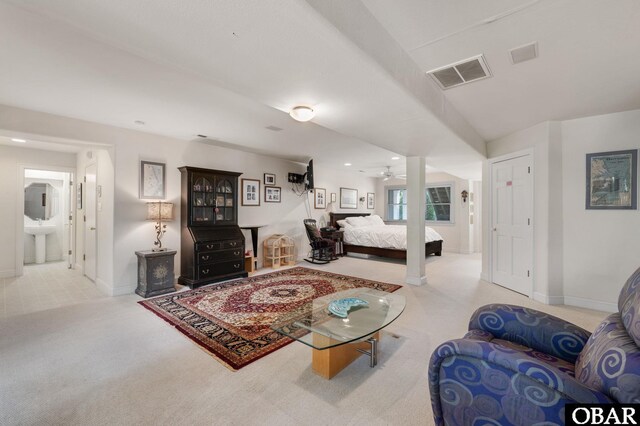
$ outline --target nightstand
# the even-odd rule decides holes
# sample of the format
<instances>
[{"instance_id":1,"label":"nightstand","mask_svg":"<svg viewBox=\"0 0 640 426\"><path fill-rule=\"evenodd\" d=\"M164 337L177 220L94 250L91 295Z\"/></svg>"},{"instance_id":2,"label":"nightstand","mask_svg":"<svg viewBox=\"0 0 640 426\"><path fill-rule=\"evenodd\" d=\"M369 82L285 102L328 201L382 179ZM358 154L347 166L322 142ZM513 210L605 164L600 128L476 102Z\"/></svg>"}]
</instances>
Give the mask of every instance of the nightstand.
<instances>
[{"instance_id":1,"label":"nightstand","mask_svg":"<svg viewBox=\"0 0 640 426\"><path fill-rule=\"evenodd\" d=\"M138 284L135 292L139 295L145 298L164 294L176 291L174 285L175 278L174 273L174 257L177 252L176 250L156 251L149 250L147 251L139 251L135 252L138 258Z\"/></svg>"},{"instance_id":2,"label":"nightstand","mask_svg":"<svg viewBox=\"0 0 640 426\"><path fill-rule=\"evenodd\" d=\"M344 232L340 230L330 231L322 231L321 229L320 233L323 238L330 239L335 242L335 256L344 256L343 243L343 236Z\"/></svg>"}]
</instances>

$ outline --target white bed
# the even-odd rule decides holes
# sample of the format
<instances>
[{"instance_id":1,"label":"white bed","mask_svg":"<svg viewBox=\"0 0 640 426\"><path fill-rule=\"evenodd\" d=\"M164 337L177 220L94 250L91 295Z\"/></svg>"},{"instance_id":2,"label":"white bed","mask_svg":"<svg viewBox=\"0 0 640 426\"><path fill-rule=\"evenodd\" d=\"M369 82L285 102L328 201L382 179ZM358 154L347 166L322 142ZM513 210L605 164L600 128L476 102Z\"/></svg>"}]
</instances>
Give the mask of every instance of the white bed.
<instances>
[{"instance_id":1,"label":"white bed","mask_svg":"<svg viewBox=\"0 0 640 426\"><path fill-rule=\"evenodd\" d=\"M352 228L345 228L343 236L345 243L355 245L371 247L388 248L400 249L407 250L407 228L403 225L387 225L377 226L367 226ZM442 238L436 231L429 227L425 227L425 243L442 240Z\"/></svg>"},{"instance_id":2,"label":"white bed","mask_svg":"<svg viewBox=\"0 0 640 426\"><path fill-rule=\"evenodd\" d=\"M343 239L345 244L357 246L407 250L407 227L404 225L386 225L378 215L373 216L357 217L348 217L345 219L336 221L343 231ZM425 243L438 241L442 241L441 235L433 229L425 226Z\"/></svg>"}]
</instances>

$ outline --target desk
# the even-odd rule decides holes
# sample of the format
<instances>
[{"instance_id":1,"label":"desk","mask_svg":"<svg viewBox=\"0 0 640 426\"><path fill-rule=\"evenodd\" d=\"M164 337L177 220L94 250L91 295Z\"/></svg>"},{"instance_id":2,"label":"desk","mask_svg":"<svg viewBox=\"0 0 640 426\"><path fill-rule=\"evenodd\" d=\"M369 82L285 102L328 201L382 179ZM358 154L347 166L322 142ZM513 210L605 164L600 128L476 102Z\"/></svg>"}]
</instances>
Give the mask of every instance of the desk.
<instances>
[{"instance_id":1,"label":"desk","mask_svg":"<svg viewBox=\"0 0 640 426\"><path fill-rule=\"evenodd\" d=\"M259 228L267 226L268 225L255 225L251 226L240 226L240 229L245 230L250 230L251 234L253 252L252 255L254 257L256 265L256 269L257 269L257 265L258 253L257 255L258 247L258 232Z\"/></svg>"}]
</instances>

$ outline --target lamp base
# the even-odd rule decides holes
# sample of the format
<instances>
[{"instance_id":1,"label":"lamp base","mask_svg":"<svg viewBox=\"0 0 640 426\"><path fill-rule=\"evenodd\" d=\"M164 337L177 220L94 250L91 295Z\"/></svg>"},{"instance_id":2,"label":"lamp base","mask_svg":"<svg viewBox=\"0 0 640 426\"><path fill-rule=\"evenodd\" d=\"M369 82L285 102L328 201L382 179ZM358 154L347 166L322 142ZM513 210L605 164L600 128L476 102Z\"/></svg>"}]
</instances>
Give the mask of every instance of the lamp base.
<instances>
[{"instance_id":1,"label":"lamp base","mask_svg":"<svg viewBox=\"0 0 640 426\"><path fill-rule=\"evenodd\" d=\"M162 252L167 251L167 248L154 248L153 247L152 252Z\"/></svg>"}]
</instances>

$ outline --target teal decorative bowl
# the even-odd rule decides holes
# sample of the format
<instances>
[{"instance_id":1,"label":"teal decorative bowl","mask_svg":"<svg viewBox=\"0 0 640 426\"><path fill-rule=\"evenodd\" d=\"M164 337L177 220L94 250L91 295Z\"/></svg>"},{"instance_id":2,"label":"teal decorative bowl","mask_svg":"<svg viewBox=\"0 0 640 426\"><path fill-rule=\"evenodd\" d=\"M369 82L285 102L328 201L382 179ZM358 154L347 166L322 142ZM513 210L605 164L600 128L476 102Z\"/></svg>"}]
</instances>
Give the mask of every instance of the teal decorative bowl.
<instances>
[{"instance_id":1,"label":"teal decorative bowl","mask_svg":"<svg viewBox=\"0 0 640 426\"><path fill-rule=\"evenodd\" d=\"M328 308L329 312L339 317L346 318L350 309L357 306L364 306L368 305L368 302L358 298L351 297L335 300L329 303Z\"/></svg>"}]
</instances>

